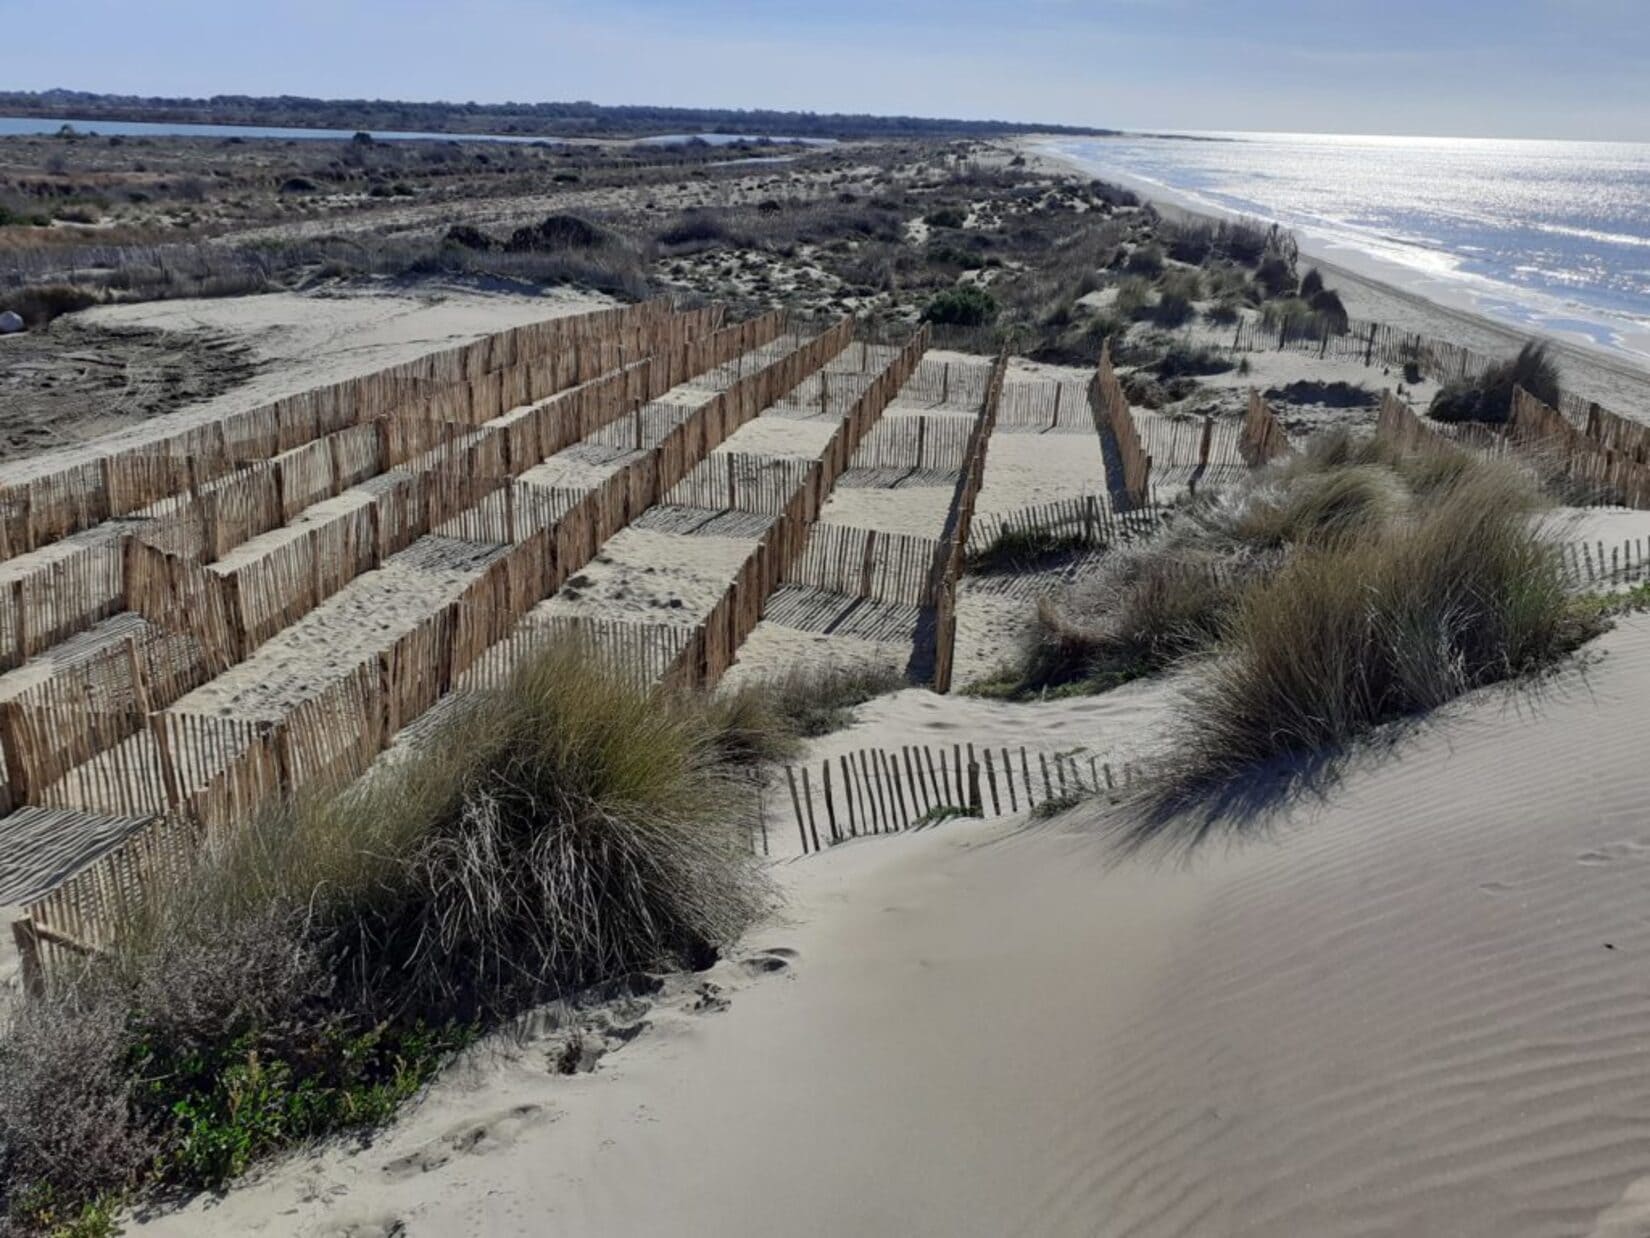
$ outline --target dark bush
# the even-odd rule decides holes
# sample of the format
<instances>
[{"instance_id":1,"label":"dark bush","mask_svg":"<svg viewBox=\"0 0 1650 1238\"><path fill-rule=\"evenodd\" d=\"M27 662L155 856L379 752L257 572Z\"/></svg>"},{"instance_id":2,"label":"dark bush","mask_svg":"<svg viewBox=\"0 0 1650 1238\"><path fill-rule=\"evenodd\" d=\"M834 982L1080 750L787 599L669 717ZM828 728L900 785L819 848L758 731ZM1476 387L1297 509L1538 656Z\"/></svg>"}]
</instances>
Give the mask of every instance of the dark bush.
<instances>
[{"instance_id":1,"label":"dark bush","mask_svg":"<svg viewBox=\"0 0 1650 1238\"><path fill-rule=\"evenodd\" d=\"M1315 295L1324 290L1324 282L1320 271L1315 267L1309 270L1301 282L1300 289L1300 295L1309 301Z\"/></svg>"},{"instance_id":2,"label":"dark bush","mask_svg":"<svg viewBox=\"0 0 1650 1238\"><path fill-rule=\"evenodd\" d=\"M1338 294L1334 290L1320 287L1317 292L1307 295L1304 283L1302 291L1307 297L1307 303L1317 317L1322 328L1330 334L1346 334L1350 326L1349 316Z\"/></svg>"},{"instance_id":3,"label":"dark bush","mask_svg":"<svg viewBox=\"0 0 1650 1238\"><path fill-rule=\"evenodd\" d=\"M503 247L509 252L552 252L561 250L597 248L608 242L610 234L579 216L568 214L550 215L539 223L516 230Z\"/></svg>"},{"instance_id":4,"label":"dark bush","mask_svg":"<svg viewBox=\"0 0 1650 1238\"><path fill-rule=\"evenodd\" d=\"M0 309L10 309L19 314L27 325L34 328L43 327L59 316L86 308L97 303L98 298L93 292L79 286L60 284L32 285L0 297Z\"/></svg>"},{"instance_id":5,"label":"dark bush","mask_svg":"<svg viewBox=\"0 0 1650 1238\"><path fill-rule=\"evenodd\" d=\"M971 326L985 325L993 321L998 313L998 306L994 297L986 290L970 285L963 285L940 292L929 301L922 314L924 320L932 323Z\"/></svg>"},{"instance_id":6,"label":"dark bush","mask_svg":"<svg viewBox=\"0 0 1650 1238\"><path fill-rule=\"evenodd\" d=\"M1154 325L1165 328L1177 328L1184 325L1191 320L1195 312L1192 302L1179 292L1164 292L1150 312L1150 318Z\"/></svg>"},{"instance_id":7,"label":"dark bush","mask_svg":"<svg viewBox=\"0 0 1650 1238\"><path fill-rule=\"evenodd\" d=\"M1168 253L1171 258L1190 265L1201 265L1215 251L1216 229L1214 224L1204 221L1190 221L1167 228Z\"/></svg>"},{"instance_id":8,"label":"dark bush","mask_svg":"<svg viewBox=\"0 0 1650 1238\"><path fill-rule=\"evenodd\" d=\"M1268 299L1292 295L1296 291L1297 281L1293 268L1284 258L1276 254L1267 254L1256 267L1255 281Z\"/></svg>"},{"instance_id":9,"label":"dark bush","mask_svg":"<svg viewBox=\"0 0 1650 1238\"><path fill-rule=\"evenodd\" d=\"M292 194L315 192L318 187L314 181L302 176L292 176L283 181L280 187L280 192Z\"/></svg>"},{"instance_id":10,"label":"dark bush","mask_svg":"<svg viewBox=\"0 0 1650 1238\"><path fill-rule=\"evenodd\" d=\"M1153 367L1158 376L1165 379L1184 377L1206 376L1225 372L1233 368L1230 359L1218 351L1176 343Z\"/></svg>"},{"instance_id":11,"label":"dark bush","mask_svg":"<svg viewBox=\"0 0 1650 1238\"><path fill-rule=\"evenodd\" d=\"M443 238L445 243L480 252L490 251L497 247L497 242L491 237L471 225L459 224L450 226Z\"/></svg>"},{"instance_id":12,"label":"dark bush","mask_svg":"<svg viewBox=\"0 0 1650 1238\"><path fill-rule=\"evenodd\" d=\"M734 241L734 235L723 221L706 212L688 212L657 234L657 241L666 246L709 245Z\"/></svg>"},{"instance_id":13,"label":"dark bush","mask_svg":"<svg viewBox=\"0 0 1650 1238\"><path fill-rule=\"evenodd\" d=\"M1514 387L1521 387L1543 402L1556 407L1561 399L1558 370L1546 343L1533 341L1524 345L1516 357L1491 367L1476 378L1448 385L1435 396L1429 411L1431 418L1447 423L1472 422L1503 423L1510 416Z\"/></svg>"},{"instance_id":14,"label":"dark bush","mask_svg":"<svg viewBox=\"0 0 1650 1238\"><path fill-rule=\"evenodd\" d=\"M1163 273L1164 265L1163 251L1153 243L1136 247L1125 260L1124 269L1131 274L1154 279Z\"/></svg>"},{"instance_id":15,"label":"dark bush","mask_svg":"<svg viewBox=\"0 0 1650 1238\"><path fill-rule=\"evenodd\" d=\"M967 213L959 207L946 206L932 210L924 216L924 222L933 227L960 229L966 225Z\"/></svg>"}]
</instances>

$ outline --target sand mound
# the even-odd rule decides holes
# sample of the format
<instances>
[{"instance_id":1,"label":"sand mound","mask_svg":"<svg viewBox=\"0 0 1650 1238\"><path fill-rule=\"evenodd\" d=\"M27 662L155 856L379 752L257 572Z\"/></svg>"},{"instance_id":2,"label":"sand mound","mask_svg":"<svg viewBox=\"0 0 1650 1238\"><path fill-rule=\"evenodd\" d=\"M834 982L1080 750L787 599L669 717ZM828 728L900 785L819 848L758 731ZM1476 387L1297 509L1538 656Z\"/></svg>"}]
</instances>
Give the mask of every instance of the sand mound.
<instances>
[{"instance_id":1,"label":"sand mound","mask_svg":"<svg viewBox=\"0 0 1650 1238\"><path fill-rule=\"evenodd\" d=\"M666 1020L593 1074L528 1088L519 1065L467 1085L455 1078L371 1152L293 1163L210 1210L198 1207L162 1222L162 1232L335 1232L345 1213L393 1216L413 1233L720 1234L1494 1235L1644 1234L1650 1105L1650 920L1643 913L1650 866L1639 706L1650 692L1650 623L1637 621L1605 639L1603 662L1560 678L1539 699L1483 692L1379 762L1351 774L1329 804L1299 809L1262 840L1200 852L1188 866L1117 859L1095 822L955 824L851 845L785 868L793 899L787 918L750 943L763 956L719 969L743 987L716 1019ZM500 1119L509 1134L407 1174L433 1136L497 1115L507 1079L515 1102L554 1108Z\"/></svg>"}]
</instances>

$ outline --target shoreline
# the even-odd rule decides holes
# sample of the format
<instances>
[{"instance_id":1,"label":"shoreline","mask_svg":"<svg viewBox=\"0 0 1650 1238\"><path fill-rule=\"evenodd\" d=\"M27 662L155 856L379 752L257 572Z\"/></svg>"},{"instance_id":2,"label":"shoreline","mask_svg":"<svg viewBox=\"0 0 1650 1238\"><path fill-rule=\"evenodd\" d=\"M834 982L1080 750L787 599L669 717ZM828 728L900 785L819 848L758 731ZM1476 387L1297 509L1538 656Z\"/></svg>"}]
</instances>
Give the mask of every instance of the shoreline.
<instances>
[{"instance_id":1,"label":"shoreline","mask_svg":"<svg viewBox=\"0 0 1650 1238\"><path fill-rule=\"evenodd\" d=\"M1497 320L1469 304L1449 304L1429 294L1433 281L1398 264L1367 255L1351 255L1344 246L1322 247L1299 235L1302 256L1321 269L1330 284L1340 292L1351 317L1381 321L1488 353L1510 352L1535 339L1547 342L1559 358L1566 388L1635 420L1650 421L1650 359L1528 330ZM1197 205L1190 205L1171 188L1119 171L1098 169L1048 146L1048 137L1027 137L1010 142L1012 149L1040 171L1058 176L1106 179L1130 189L1168 218L1219 221L1223 216Z\"/></svg>"}]
</instances>

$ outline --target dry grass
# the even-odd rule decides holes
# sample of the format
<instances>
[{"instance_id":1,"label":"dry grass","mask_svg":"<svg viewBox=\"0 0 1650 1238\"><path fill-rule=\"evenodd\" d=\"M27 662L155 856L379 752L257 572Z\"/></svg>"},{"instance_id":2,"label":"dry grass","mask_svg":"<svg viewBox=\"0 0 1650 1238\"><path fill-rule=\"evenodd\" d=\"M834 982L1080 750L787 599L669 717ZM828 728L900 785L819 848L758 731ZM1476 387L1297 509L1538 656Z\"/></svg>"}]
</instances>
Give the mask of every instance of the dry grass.
<instances>
[{"instance_id":1,"label":"dry grass","mask_svg":"<svg viewBox=\"0 0 1650 1238\"><path fill-rule=\"evenodd\" d=\"M1281 568L1246 588L1229 616L1219 652L1189 699L1174 747L1150 796L1141 828L1148 835L1184 816L1198 829L1227 814L1261 805L1321 771L1324 761L1383 723L1423 714L1471 689L1537 671L1564 656L1598 629L1571 601L1558 557L1533 520L1543 503L1531 477L1498 462L1474 461L1449 475L1419 474L1435 487L1424 501L1396 504L1350 467L1344 493L1363 496L1340 511L1356 513L1347 520L1314 521Z\"/></svg>"},{"instance_id":2,"label":"dry grass","mask_svg":"<svg viewBox=\"0 0 1650 1238\"><path fill-rule=\"evenodd\" d=\"M209 1185L235 1175L260 1153L332 1130L382 1120L433 1071L462 1036L548 996L641 968L704 964L769 906L772 893L749 851L749 783L729 760L724 718L701 698L649 694L608 676L581 645L551 648L502 689L477 696L416 752L339 791L318 792L244 825L175 885L152 893L113 951L44 1002L22 1007L0 1044L0 1192L22 1218L157 1180Z\"/></svg>"}]
</instances>

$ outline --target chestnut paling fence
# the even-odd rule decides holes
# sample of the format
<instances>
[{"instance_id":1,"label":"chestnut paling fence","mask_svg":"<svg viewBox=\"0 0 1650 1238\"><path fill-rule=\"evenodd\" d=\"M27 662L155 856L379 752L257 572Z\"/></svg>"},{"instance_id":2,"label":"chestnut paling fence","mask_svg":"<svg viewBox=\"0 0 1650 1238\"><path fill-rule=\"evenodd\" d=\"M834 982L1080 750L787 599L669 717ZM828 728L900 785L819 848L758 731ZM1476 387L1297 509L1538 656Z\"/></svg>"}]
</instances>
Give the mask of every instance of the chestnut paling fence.
<instances>
[{"instance_id":1,"label":"chestnut paling fence","mask_svg":"<svg viewBox=\"0 0 1650 1238\"><path fill-rule=\"evenodd\" d=\"M257 646L353 580L431 530L505 546L567 514L577 499L510 482L511 475L616 418L651 396L680 369L648 358L487 424L458 453L445 446L377 487L364 504L310 524L304 536L244 560L225 572L153 543L143 531L117 541L123 609L150 622L145 641L164 647L167 673L127 678L124 709L88 711L76 677L55 675L0 707L0 746L7 804L68 802L117 815L141 812L157 784L148 777L112 777L103 767L86 771L75 786L57 788L55 801L46 790L100 751L119 748L149 710L167 707L198 684L248 657ZM696 363L715 365L772 341L783 323L778 314L718 331L694 352ZM490 496L501 502L476 506Z\"/></svg>"},{"instance_id":2,"label":"chestnut paling fence","mask_svg":"<svg viewBox=\"0 0 1650 1238\"><path fill-rule=\"evenodd\" d=\"M590 560L601 543L673 488L716 444L847 346L853 325L846 321L741 379L682 423L659 447L629 464L566 510L551 526L534 530L495 561L457 599L383 652L335 680L274 722L237 720L173 710L148 714L147 727L127 743L153 756L139 775L106 754L82 780L78 793L124 777L132 795L165 797L154 823L32 906L18 933L37 981L65 961L108 940L147 881L185 869L197 844L297 787L358 776L395 735L458 684L481 684L501 674L511 648L519 652L549 632L579 629L609 646L605 655L646 680L698 685L713 684L731 662L739 643L760 618L762 601L803 546L808 525L862 438L915 367L927 338L913 339L860 397L709 616L686 637L639 632L636 625L555 620L517 626L527 609Z\"/></svg>"},{"instance_id":3,"label":"chestnut paling fence","mask_svg":"<svg viewBox=\"0 0 1650 1238\"><path fill-rule=\"evenodd\" d=\"M0 670L7 669L118 612L123 602L122 555L111 519L121 516L150 543L202 563L213 562L253 537L280 527L311 505L476 433L476 427L645 357L661 390L712 364L722 317L720 306L676 315L651 302L645 306L573 316L479 340L467 355L503 365L465 378L462 363L432 367L438 378L416 379L401 374L418 363L279 402L149 442L23 483L0 487L0 560L24 555L6 566L0 597ZM781 320L771 314L732 330L757 333Z\"/></svg>"},{"instance_id":4,"label":"chestnut paling fence","mask_svg":"<svg viewBox=\"0 0 1650 1238\"><path fill-rule=\"evenodd\" d=\"M994 817L1066 805L1075 798L1130 785L1135 778L1132 765L1117 768L1081 752L1030 752L1022 747L976 745L970 742L939 746L916 744L896 748L862 749L821 760L817 767L786 767L786 782L803 855L860 837L917 830L955 816Z\"/></svg>"}]
</instances>

